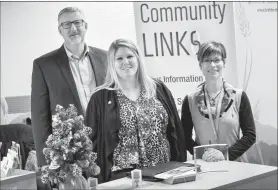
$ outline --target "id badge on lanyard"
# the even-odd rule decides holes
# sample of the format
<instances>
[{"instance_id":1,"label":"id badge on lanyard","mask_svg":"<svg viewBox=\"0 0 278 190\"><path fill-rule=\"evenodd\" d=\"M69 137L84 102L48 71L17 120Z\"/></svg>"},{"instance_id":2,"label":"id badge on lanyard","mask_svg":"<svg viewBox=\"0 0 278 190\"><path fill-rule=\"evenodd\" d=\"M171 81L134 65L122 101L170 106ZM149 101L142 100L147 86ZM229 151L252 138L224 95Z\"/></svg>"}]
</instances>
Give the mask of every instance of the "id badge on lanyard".
<instances>
[{"instance_id":1,"label":"id badge on lanyard","mask_svg":"<svg viewBox=\"0 0 278 190\"><path fill-rule=\"evenodd\" d=\"M207 105L209 117L210 122L213 130L214 136L216 142L219 143L218 141L219 139L218 134L219 136L219 123L220 115L222 100L224 96L224 93L222 93L223 89L222 87L220 94L220 98L216 106L216 114L215 123L212 117L212 113L210 104L207 92L207 90L206 90L205 91L205 97ZM205 86L205 90L206 88Z\"/></svg>"}]
</instances>

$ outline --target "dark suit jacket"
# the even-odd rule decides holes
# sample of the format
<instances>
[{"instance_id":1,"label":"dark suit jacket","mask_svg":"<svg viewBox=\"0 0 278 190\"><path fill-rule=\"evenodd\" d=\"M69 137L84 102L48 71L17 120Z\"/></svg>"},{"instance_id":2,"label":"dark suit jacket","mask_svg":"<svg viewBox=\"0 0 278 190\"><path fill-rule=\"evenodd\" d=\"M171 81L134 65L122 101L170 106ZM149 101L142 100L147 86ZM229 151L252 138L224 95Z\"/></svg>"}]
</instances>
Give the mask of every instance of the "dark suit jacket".
<instances>
[{"instance_id":1,"label":"dark suit jacket","mask_svg":"<svg viewBox=\"0 0 278 190\"><path fill-rule=\"evenodd\" d=\"M33 131L34 138L38 162L38 166L45 165L45 158L42 151L44 147L46 147L45 143L48 137L52 132L51 121L52 123L52 115L54 115L56 106L58 104L66 108L71 104L74 104L78 111L78 114L85 116L83 112L74 79L69 64L68 58L63 45L62 47L38 58L34 60L33 66L32 79L31 104L31 112ZM103 84L106 72L107 60L107 52L97 48L89 47L89 56L95 76L97 86Z\"/></svg>"},{"instance_id":2,"label":"dark suit jacket","mask_svg":"<svg viewBox=\"0 0 278 190\"><path fill-rule=\"evenodd\" d=\"M91 98L87 108L87 112L85 121L85 125L92 128L92 133L91 137L93 145L93 151L97 153L97 163L101 170L98 179L99 183L107 182L107 181L111 180L111 170L113 163L113 154L114 150L117 146L119 139L118 134L121 127L120 114L117 98L116 91L104 89L93 94ZM184 137L183 130L181 123L173 97L169 89L159 80L157 84L156 94L158 99L166 110L169 117L169 120L167 128L167 137L170 144L171 160L176 161L181 161L183 162L187 160L186 146Z\"/></svg>"}]
</instances>

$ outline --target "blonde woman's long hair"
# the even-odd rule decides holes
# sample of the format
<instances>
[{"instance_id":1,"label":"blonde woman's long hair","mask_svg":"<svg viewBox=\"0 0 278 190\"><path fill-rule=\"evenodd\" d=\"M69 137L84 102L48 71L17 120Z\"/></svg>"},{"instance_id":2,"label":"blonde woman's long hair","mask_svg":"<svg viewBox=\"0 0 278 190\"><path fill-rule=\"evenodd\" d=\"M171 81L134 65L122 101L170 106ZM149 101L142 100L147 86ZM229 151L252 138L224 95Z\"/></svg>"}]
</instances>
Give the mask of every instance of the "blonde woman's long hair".
<instances>
[{"instance_id":1,"label":"blonde woman's long hair","mask_svg":"<svg viewBox=\"0 0 278 190\"><path fill-rule=\"evenodd\" d=\"M124 39L118 39L114 41L113 41L109 48L108 53L108 62L107 71L104 84L100 86L95 89L94 93L102 89L115 90L122 90L122 87L119 80L119 77L116 71L115 66L115 55L117 51L120 47L126 47L132 51L135 55L138 61L138 69L136 75L137 75L137 79L141 87L141 88L145 89L146 93L146 98L150 98L155 97L156 93L156 81L147 75L146 69L140 52L138 48L132 41Z\"/></svg>"}]
</instances>

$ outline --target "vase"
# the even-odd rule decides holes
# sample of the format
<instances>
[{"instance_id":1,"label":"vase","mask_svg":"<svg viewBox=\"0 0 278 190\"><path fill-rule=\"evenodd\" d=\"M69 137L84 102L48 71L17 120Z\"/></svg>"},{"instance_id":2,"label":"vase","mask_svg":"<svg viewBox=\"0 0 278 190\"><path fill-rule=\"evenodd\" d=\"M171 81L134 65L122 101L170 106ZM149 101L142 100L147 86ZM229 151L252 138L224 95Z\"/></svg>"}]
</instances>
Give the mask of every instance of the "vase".
<instances>
[{"instance_id":1,"label":"vase","mask_svg":"<svg viewBox=\"0 0 278 190\"><path fill-rule=\"evenodd\" d=\"M89 185L87 181L82 175L80 176L74 176L70 175L63 183L59 183L58 187L59 189L60 190L90 190Z\"/></svg>"}]
</instances>

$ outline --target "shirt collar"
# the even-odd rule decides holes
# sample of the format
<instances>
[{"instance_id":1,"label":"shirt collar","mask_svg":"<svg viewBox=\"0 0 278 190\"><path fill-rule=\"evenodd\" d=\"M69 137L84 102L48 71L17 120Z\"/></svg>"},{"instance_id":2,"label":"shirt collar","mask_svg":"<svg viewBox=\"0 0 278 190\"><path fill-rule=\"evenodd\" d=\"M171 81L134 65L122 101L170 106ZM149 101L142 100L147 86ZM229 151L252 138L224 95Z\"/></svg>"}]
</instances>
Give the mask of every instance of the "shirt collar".
<instances>
[{"instance_id":1,"label":"shirt collar","mask_svg":"<svg viewBox=\"0 0 278 190\"><path fill-rule=\"evenodd\" d=\"M83 54L82 54L80 58L77 58L79 57L71 53L65 45L64 43L64 48L68 57L71 61L78 61L84 59L87 55L89 51L89 48L87 44L85 44L85 50Z\"/></svg>"}]
</instances>

